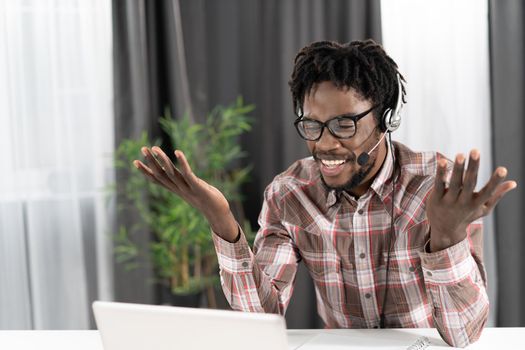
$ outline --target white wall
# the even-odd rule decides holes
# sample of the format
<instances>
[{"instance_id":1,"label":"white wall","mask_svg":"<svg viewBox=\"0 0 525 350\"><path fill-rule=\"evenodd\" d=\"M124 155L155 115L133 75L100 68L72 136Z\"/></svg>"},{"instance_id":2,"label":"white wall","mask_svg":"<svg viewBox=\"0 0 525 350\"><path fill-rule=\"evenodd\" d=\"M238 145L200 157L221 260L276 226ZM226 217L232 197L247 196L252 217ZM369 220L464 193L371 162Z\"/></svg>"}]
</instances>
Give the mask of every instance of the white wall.
<instances>
[{"instance_id":1,"label":"white wall","mask_svg":"<svg viewBox=\"0 0 525 350\"><path fill-rule=\"evenodd\" d=\"M394 133L393 138L404 143L414 150L437 150L452 159L460 152L468 156L468 152L473 148L479 149L481 154L480 172L478 179L478 188L487 182L493 169L491 147L491 129L488 12L487 0L381 0L383 44L386 50L399 66L408 83L408 104L404 107L402 126ZM494 311L496 299L496 283L493 228L493 220L491 216L485 220L485 261L489 276L489 297Z\"/></svg>"}]
</instances>

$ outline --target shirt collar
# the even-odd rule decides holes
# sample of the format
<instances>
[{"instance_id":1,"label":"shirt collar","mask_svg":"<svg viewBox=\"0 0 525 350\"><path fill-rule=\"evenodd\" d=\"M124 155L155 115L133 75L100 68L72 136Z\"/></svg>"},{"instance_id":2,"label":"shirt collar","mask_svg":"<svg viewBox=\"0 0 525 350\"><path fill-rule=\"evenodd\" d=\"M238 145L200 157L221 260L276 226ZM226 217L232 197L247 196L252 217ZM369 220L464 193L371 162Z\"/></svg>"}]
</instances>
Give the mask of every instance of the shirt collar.
<instances>
[{"instance_id":1,"label":"shirt collar","mask_svg":"<svg viewBox=\"0 0 525 350\"><path fill-rule=\"evenodd\" d=\"M374 180L370 187L381 199L384 203L385 198L391 193L392 189L391 183L394 171L394 157L391 151L391 147L387 146L387 154L384 161L379 173ZM396 147L392 142L392 148ZM395 155L395 149L394 152Z\"/></svg>"},{"instance_id":2,"label":"shirt collar","mask_svg":"<svg viewBox=\"0 0 525 350\"><path fill-rule=\"evenodd\" d=\"M330 207L334 205L338 201L340 193L339 195L336 190L332 189L328 191L327 196L327 207Z\"/></svg>"}]
</instances>

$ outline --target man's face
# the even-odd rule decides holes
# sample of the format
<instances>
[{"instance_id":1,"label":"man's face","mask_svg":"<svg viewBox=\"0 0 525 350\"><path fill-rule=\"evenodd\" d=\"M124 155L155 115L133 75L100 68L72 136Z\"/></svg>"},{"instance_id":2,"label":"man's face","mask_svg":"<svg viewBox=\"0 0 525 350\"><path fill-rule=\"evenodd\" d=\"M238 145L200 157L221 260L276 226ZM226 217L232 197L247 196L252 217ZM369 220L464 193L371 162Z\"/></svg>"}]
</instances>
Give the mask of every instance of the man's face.
<instances>
[{"instance_id":1,"label":"man's face","mask_svg":"<svg viewBox=\"0 0 525 350\"><path fill-rule=\"evenodd\" d=\"M367 164L360 166L357 162L357 157L363 152L369 151L378 141L381 135L374 116L375 110L358 121L356 134L351 139L340 139L335 137L325 128L320 139L316 141L307 141L307 145L318 164L323 182L330 188L352 190L375 175L378 169L377 164L378 153L384 153L384 146L372 153ZM354 115L364 112L372 107L372 102L364 99L352 88L339 89L331 82L323 82L314 86L311 91L305 98L303 106L304 117L324 122L341 115ZM333 161L345 161L341 165Z\"/></svg>"}]
</instances>

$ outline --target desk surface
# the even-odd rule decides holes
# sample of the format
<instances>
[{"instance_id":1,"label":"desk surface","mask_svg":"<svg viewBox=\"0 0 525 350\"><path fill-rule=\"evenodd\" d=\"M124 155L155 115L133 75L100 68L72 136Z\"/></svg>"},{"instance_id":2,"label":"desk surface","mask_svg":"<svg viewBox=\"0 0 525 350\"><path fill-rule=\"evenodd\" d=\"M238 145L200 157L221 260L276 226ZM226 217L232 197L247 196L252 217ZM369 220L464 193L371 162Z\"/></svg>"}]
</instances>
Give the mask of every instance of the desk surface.
<instances>
[{"instance_id":1,"label":"desk surface","mask_svg":"<svg viewBox=\"0 0 525 350\"><path fill-rule=\"evenodd\" d=\"M404 349L420 336L425 336L430 339L431 345L428 349L452 349L445 344L435 329L339 329L337 330L288 330L289 349L371 349L377 350L386 349ZM0 331L0 349L7 350L13 349L20 350L67 350L71 349L80 350L103 350L102 345L98 331ZM525 328L486 328L478 342L468 347L468 349L495 349L499 350L508 349L525 349Z\"/></svg>"}]
</instances>

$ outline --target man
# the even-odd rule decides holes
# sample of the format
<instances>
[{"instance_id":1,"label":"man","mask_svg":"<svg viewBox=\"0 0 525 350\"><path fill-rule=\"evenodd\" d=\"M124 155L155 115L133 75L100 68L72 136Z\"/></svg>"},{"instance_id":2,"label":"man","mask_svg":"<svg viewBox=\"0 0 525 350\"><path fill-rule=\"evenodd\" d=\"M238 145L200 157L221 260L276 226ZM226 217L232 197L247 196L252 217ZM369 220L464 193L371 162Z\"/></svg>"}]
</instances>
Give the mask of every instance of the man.
<instances>
[{"instance_id":1,"label":"man","mask_svg":"<svg viewBox=\"0 0 525 350\"><path fill-rule=\"evenodd\" d=\"M353 328L402 327L436 327L447 344L463 347L478 339L487 320L489 304L486 292L486 276L482 258L482 217L491 211L504 194L516 187L515 181L504 181L507 169L498 167L489 181L479 192L475 192L480 155L477 150L471 151L467 167L465 157L460 153L452 163L438 153L416 153L399 143L391 143L385 136L397 128L401 104L404 100L404 80L395 63L378 44L369 40L342 45L332 42L316 42L304 48L298 53L290 83L298 133L305 140L313 157L299 160L272 181L266 190L259 220L260 227L252 251L230 210L227 199L216 189L194 175L181 150L174 151L181 168L176 168L158 147L143 149L147 164L137 161L133 162L148 178L172 191L201 211L210 223L220 265L223 290L232 308L243 311L284 313L290 301L298 262L303 259L315 283L320 315L328 327Z\"/></svg>"}]
</instances>

